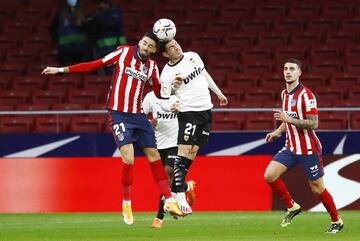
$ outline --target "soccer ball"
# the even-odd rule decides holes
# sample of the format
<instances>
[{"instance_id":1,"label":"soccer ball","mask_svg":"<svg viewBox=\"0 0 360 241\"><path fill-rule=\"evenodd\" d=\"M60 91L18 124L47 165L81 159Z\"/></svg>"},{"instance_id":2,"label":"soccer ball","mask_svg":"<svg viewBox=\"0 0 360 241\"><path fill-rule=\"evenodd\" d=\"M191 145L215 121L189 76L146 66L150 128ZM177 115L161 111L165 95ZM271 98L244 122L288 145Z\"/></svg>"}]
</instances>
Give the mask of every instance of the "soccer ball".
<instances>
[{"instance_id":1,"label":"soccer ball","mask_svg":"<svg viewBox=\"0 0 360 241\"><path fill-rule=\"evenodd\" d=\"M176 27L173 21L172 20L163 18L156 21L153 26L153 32L157 37L159 41L163 42L167 42L171 40L175 37L176 33Z\"/></svg>"}]
</instances>

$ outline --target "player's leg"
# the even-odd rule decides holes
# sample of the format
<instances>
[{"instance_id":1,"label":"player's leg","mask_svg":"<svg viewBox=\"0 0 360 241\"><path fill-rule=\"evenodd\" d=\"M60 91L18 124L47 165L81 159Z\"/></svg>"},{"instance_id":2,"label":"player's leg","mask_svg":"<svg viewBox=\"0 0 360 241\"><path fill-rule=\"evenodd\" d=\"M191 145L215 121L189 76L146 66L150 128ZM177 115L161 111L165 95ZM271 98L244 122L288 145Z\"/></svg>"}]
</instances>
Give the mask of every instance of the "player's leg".
<instances>
[{"instance_id":1,"label":"player's leg","mask_svg":"<svg viewBox=\"0 0 360 241\"><path fill-rule=\"evenodd\" d=\"M133 118L125 113L117 112L109 112L109 124L113 133L114 139L120 151L122 158L122 171L121 179L123 190L123 197L122 210L124 218L124 222L130 226L133 222L133 217L131 207L131 189L133 181L133 174L134 154L133 143L136 139L134 134L134 130L135 126L131 123L131 118Z\"/></svg>"},{"instance_id":2,"label":"player's leg","mask_svg":"<svg viewBox=\"0 0 360 241\"><path fill-rule=\"evenodd\" d=\"M173 180L173 170L174 160L176 156L177 152L177 147L172 147L174 148L160 149L158 150L165 170L166 175L168 176L170 186ZM158 211L156 217L153 221L151 225L152 228L161 228L165 215L164 206L165 200L163 196L164 195L160 195Z\"/></svg>"},{"instance_id":3,"label":"player's leg","mask_svg":"<svg viewBox=\"0 0 360 241\"><path fill-rule=\"evenodd\" d=\"M342 220L339 216L338 211L331 195L325 187L323 179L324 172L322 164L322 159L320 154L315 154L313 155L303 156L301 162L300 162L303 168L307 175L308 179L309 185L312 191L320 200L326 209L329 214L331 218L331 223L330 227L325 231L328 233L337 233L343 228L344 224Z\"/></svg>"},{"instance_id":4,"label":"player's leg","mask_svg":"<svg viewBox=\"0 0 360 241\"><path fill-rule=\"evenodd\" d=\"M153 177L165 199L164 210L172 215L178 216L182 216L183 214L180 210L176 201L172 196L170 189L170 185L166 174L161 162L159 154L157 150L158 149L146 147L148 148L143 148L143 151L145 155L148 159Z\"/></svg>"},{"instance_id":5,"label":"player's leg","mask_svg":"<svg viewBox=\"0 0 360 241\"><path fill-rule=\"evenodd\" d=\"M178 156L174 164L174 190L177 194L177 198L179 205L181 209L184 214L191 214L192 210L190 206L187 201L185 191L186 193L186 183L185 185L186 176L196 154L199 149L199 146L193 145L186 145L180 144L178 148L179 148L178 152Z\"/></svg>"},{"instance_id":6,"label":"player's leg","mask_svg":"<svg viewBox=\"0 0 360 241\"><path fill-rule=\"evenodd\" d=\"M196 182L194 180L190 180L185 183L185 193L187 202L191 207L195 202L196 197L195 192Z\"/></svg>"},{"instance_id":7,"label":"player's leg","mask_svg":"<svg viewBox=\"0 0 360 241\"><path fill-rule=\"evenodd\" d=\"M123 163L122 167L122 171L121 180L123 188L123 200L122 205L123 219L125 223L129 225L133 224L133 216L131 206L131 189L133 182L133 172L134 156L134 152L133 145L131 144L128 144L124 145L119 148L122 158Z\"/></svg>"},{"instance_id":8,"label":"player's leg","mask_svg":"<svg viewBox=\"0 0 360 241\"><path fill-rule=\"evenodd\" d=\"M301 211L300 205L295 202L289 192L281 178L280 179L281 175L296 164L296 160L290 150L283 148L274 156L272 160L267 167L264 174L264 178L271 188L274 193L278 196L283 203L287 210L286 216L282 219L281 227L285 227L289 225L294 217L298 215Z\"/></svg>"},{"instance_id":9,"label":"player's leg","mask_svg":"<svg viewBox=\"0 0 360 241\"><path fill-rule=\"evenodd\" d=\"M174 186L177 193L179 205L180 205L184 213L190 214L192 211L186 199L185 190L185 181L187 173L192 163L196 156L200 146L207 144L210 133L212 117L211 114L211 109L206 111L194 112L182 112L178 113L178 122L179 126L178 139L178 157L175 162L174 169Z\"/></svg>"}]
</instances>

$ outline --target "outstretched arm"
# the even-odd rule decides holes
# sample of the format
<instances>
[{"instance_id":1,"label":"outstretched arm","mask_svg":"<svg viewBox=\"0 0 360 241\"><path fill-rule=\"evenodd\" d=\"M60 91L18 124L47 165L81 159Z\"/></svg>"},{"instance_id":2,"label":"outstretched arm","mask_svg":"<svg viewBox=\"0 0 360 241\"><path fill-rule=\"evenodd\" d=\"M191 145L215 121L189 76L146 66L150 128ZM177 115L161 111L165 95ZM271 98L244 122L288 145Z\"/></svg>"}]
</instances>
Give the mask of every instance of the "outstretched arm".
<instances>
[{"instance_id":1,"label":"outstretched arm","mask_svg":"<svg viewBox=\"0 0 360 241\"><path fill-rule=\"evenodd\" d=\"M213 93L215 93L220 101L220 105L223 106L227 105L228 103L227 97L224 95L223 94L214 81L210 75L206 70L207 69L203 69L203 72L207 81L208 81L209 87Z\"/></svg>"},{"instance_id":2,"label":"outstretched arm","mask_svg":"<svg viewBox=\"0 0 360 241\"><path fill-rule=\"evenodd\" d=\"M42 72L42 74L48 75L50 74L52 75L60 73L80 72L90 72L102 67L103 67L108 64L100 59L95 61L90 62L86 62L78 64L65 67L46 67Z\"/></svg>"}]
</instances>

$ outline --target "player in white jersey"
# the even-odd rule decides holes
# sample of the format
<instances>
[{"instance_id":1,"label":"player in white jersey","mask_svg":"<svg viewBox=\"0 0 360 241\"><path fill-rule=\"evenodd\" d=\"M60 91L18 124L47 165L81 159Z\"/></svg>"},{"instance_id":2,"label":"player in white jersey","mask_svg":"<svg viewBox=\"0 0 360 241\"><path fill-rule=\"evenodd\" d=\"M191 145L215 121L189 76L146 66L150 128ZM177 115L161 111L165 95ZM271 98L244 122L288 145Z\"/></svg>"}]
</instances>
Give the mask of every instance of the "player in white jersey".
<instances>
[{"instance_id":1,"label":"player in white jersey","mask_svg":"<svg viewBox=\"0 0 360 241\"><path fill-rule=\"evenodd\" d=\"M218 96L221 105L227 105L228 101L206 70L203 61L197 53L193 52L183 52L180 45L174 39L168 42L159 44L159 49L163 56L170 60L163 69L160 77L161 89L161 97L169 97L172 93L172 89L174 89L173 94L179 98L179 106L178 121L179 125L178 138L178 156L175 161L174 168L175 177L174 181L178 202L184 214L191 214L192 210L186 201L184 184L186 175L200 147L207 143L210 133L212 119L211 110L213 106L210 95L209 88Z\"/></svg>"},{"instance_id":2,"label":"player in white jersey","mask_svg":"<svg viewBox=\"0 0 360 241\"><path fill-rule=\"evenodd\" d=\"M272 159L265 171L264 177L274 193L280 197L287 209L287 213L280 226L285 227L289 225L294 217L298 215L301 211L301 207L293 200L281 178L281 175L299 163L307 175L309 185L312 191L321 201L331 217L331 226L325 231L328 233L336 233L340 231L344 225L342 220L339 216L335 204L331 195L327 190L324 185L323 177L324 173L321 155L321 145L314 131L318 126L318 113L315 96L309 89L300 83L299 78L301 74L301 62L296 59L289 59L285 62L283 71L286 84L286 88L282 93L282 110L276 111L274 115L275 119L283 123L277 129L266 136L266 141L271 142L279 138L283 132L286 132L286 140L285 147L280 150Z\"/></svg>"},{"instance_id":3,"label":"player in white jersey","mask_svg":"<svg viewBox=\"0 0 360 241\"><path fill-rule=\"evenodd\" d=\"M177 147L178 123L177 117L178 107L178 98L173 95L169 97L169 102L171 110L166 111L160 106L161 101L156 97L155 93L152 91L145 95L143 102L143 110L145 114L152 114L151 123L155 130L155 134L157 143L157 148L159 152L167 175L169 179L170 185L173 183L174 169L174 162L177 155L178 148ZM164 204L164 198L161 194L160 199L158 212L156 217L151 225L152 228L161 228L165 213L163 208ZM188 199L191 203L190 205L194 202L195 196L194 190L195 186L195 182L191 180L186 183L186 192ZM176 195L173 191L174 197Z\"/></svg>"}]
</instances>

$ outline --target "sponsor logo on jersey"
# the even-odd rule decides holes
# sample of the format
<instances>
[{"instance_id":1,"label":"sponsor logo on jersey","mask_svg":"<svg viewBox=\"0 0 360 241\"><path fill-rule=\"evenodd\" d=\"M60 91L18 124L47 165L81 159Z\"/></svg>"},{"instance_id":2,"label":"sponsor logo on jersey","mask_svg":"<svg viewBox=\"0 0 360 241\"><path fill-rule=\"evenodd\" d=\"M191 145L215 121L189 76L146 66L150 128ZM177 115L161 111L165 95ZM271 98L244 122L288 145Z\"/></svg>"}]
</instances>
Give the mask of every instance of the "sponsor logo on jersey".
<instances>
[{"instance_id":1,"label":"sponsor logo on jersey","mask_svg":"<svg viewBox=\"0 0 360 241\"><path fill-rule=\"evenodd\" d=\"M188 135L184 135L184 141L188 141L189 140L189 136Z\"/></svg>"},{"instance_id":2,"label":"sponsor logo on jersey","mask_svg":"<svg viewBox=\"0 0 360 241\"><path fill-rule=\"evenodd\" d=\"M177 115L178 114L172 113L163 113L157 112L157 117L155 118L160 119L176 119Z\"/></svg>"},{"instance_id":3,"label":"sponsor logo on jersey","mask_svg":"<svg viewBox=\"0 0 360 241\"><path fill-rule=\"evenodd\" d=\"M183 82L186 84L189 83L190 80L194 79L202 73L202 68L198 68L194 67L194 71L189 74L184 80Z\"/></svg>"},{"instance_id":4,"label":"sponsor logo on jersey","mask_svg":"<svg viewBox=\"0 0 360 241\"><path fill-rule=\"evenodd\" d=\"M298 118L298 114L296 112L290 111L285 111L286 114L290 117L294 118Z\"/></svg>"},{"instance_id":5,"label":"sponsor logo on jersey","mask_svg":"<svg viewBox=\"0 0 360 241\"><path fill-rule=\"evenodd\" d=\"M125 70L125 74L132 77L145 82L148 79L146 75L134 69L127 67Z\"/></svg>"}]
</instances>

